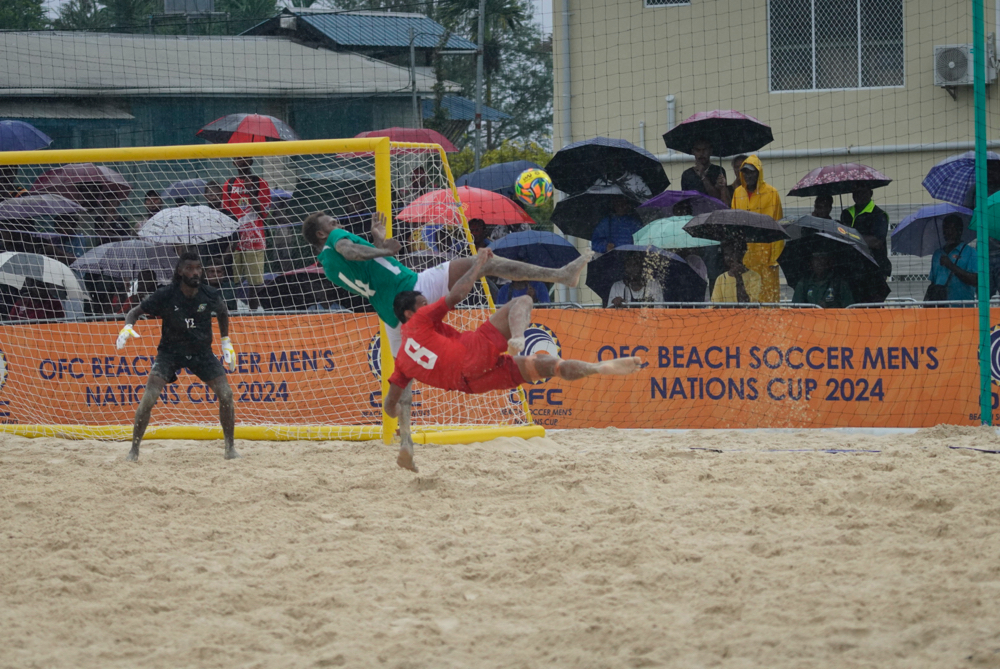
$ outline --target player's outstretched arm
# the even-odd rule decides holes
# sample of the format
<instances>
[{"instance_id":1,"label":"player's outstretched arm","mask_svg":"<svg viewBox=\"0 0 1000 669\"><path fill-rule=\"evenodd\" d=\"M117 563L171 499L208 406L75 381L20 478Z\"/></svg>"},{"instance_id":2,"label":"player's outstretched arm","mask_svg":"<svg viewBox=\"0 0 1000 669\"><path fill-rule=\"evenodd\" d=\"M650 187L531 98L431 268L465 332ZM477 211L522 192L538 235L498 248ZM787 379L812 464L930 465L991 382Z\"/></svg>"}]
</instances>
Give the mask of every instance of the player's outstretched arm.
<instances>
[{"instance_id":1,"label":"player's outstretched arm","mask_svg":"<svg viewBox=\"0 0 1000 669\"><path fill-rule=\"evenodd\" d=\"M386 217L384 213L377 211L372 214L370 230L372 236L373 244L378 248L383 248L386 241Z\"/></svg>"},{"instance_id":2,"label":"player's outstretched arm","mask_svg":"<svg viewBox=\"0 0 1000 669\"><path fill-rule=\"evenodd\" d=\"M466 273L454 284L446 297L446 302L449 309L454 307L466 298L476 284L486 273L486 266L494 256L493 252L488 248L484 248L478 252L474 263Z\"/></svg>"},{"instance_id":3,"label":"player's outstretched arm","mask_svg":"<svg viewBox=\"0 0 1000 669\"><path fill-rule=\"evenodd\" d=\"M136 338L140 336L133 328L138 319L144 312L139 305L130 310L126 316L126 322L119 334L116 343L116 348L121 349L126 345L129 339Z\"/></svg>"}]
</instances>

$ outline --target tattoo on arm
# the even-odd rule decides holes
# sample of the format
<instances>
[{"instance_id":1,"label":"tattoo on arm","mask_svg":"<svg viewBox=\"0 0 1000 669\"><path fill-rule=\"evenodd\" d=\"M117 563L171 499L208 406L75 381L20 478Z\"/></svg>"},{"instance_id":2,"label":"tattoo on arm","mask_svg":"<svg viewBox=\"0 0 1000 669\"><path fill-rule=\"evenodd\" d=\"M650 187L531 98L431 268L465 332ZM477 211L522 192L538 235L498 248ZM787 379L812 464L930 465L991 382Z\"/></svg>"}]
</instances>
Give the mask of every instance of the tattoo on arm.
<instances>
[{"instance_id":1,"label":"tattoo on arm","mask_svg":"<svg viewBox=\"0 0 1000 669\"><path fill-rule=\"evenodd\" d=\"M351 261L360 261L369 260L390 255L386 250L379 248L375 248L356 244L345 239L341 239L335 246L335 250L346 260Z\"/></svg>"}]
</instances>

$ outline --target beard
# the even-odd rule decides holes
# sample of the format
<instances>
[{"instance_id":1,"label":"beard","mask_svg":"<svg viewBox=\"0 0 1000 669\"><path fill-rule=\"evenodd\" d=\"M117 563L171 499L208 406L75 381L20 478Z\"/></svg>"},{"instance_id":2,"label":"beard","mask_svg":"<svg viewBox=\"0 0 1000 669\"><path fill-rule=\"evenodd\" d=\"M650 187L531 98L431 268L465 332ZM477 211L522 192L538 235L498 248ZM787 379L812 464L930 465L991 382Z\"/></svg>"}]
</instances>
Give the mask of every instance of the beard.
<instances>
[{"instance_id":1,"label":"beard","mask_svg":"<svg viewBox=\"0 0 1000 669\"><path fill-rule=\"evenodd\" d=\"M201 285L202 279L200 275L190 277L186 276L182 276L181 279L184 284L189 287L196 288Z\"/></svg>"}]
</instances>

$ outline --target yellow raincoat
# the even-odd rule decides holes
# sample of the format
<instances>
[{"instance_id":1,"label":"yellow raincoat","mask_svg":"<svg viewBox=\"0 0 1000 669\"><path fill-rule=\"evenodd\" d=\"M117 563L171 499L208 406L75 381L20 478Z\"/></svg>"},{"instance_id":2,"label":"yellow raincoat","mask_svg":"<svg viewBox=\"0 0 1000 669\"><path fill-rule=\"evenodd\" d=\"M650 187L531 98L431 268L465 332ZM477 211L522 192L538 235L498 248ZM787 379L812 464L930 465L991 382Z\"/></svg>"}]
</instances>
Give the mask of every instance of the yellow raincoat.
<instances>
[{"instance_id":1,"label":"yellow raincoat","mask_svg":"<svg viewBox=\"0 0 1000 669\"><path fill-rule=\"evenodd\" d=\"M779 193L776 189L765 182L764 173L761 162L756 155L750 155L744 163L755 167L759 174L757 186L753 193L748 193L742 171L739 176L741 185L736 190L733 196L732 208L750 211L767 215L777 221L784 217ZM762 282L760 302L780 302L778 259L784 248L784 240L772 243L750 243L743 264L760 275Z\"/></svg>"}]
</instances>

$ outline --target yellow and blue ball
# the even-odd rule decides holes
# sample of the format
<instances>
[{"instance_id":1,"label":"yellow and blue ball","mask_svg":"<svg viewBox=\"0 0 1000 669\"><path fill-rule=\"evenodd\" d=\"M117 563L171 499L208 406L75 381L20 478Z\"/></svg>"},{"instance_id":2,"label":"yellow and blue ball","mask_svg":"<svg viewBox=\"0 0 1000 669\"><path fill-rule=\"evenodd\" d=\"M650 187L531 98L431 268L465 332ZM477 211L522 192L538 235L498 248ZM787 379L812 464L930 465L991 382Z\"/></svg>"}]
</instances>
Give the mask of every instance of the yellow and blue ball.
<instances>
[{"instance_id":1,"label":"yellow and blue ball","mask_svg":"<svg viewBox=\"0 0 1000 669\"><path fill-rule=\"evenodd\" d=\"M551 179L546 172L540 169L528 169L521 173L516 180L514 187L516 198L524 205L530 207L538 207L543 205L552 198L554 190Z\"/></svg>"}]
</instances>

